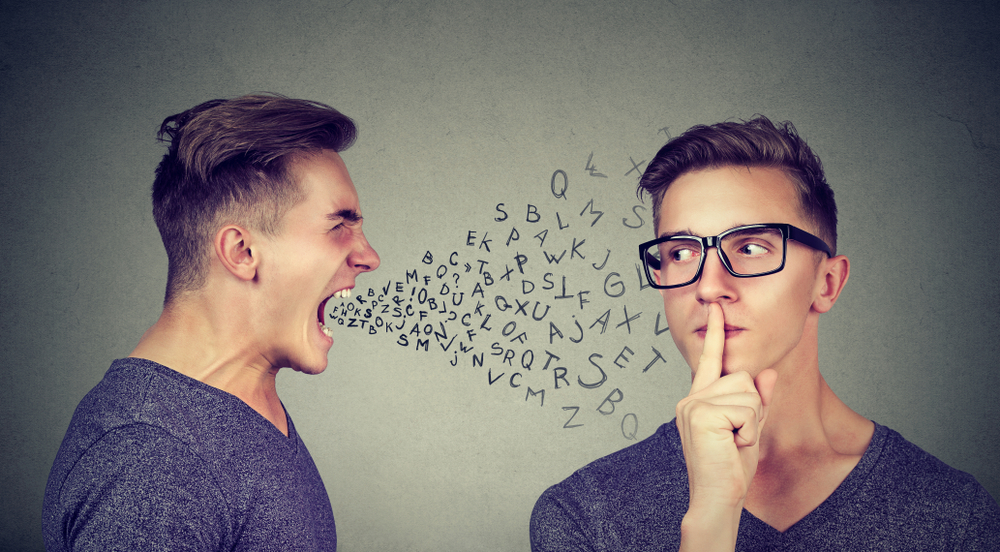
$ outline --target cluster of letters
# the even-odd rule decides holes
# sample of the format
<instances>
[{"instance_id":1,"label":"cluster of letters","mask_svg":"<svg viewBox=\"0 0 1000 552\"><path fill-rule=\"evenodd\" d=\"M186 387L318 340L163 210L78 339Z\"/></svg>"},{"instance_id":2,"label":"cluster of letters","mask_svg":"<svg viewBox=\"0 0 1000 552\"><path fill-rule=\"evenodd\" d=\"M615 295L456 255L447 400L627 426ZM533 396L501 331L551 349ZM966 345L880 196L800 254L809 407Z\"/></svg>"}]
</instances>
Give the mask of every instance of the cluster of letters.
<instances>
[{"instance_id":1,"label":"cluster of letters","mask_svg":"<svg viewBox=\"0 0 1000 552\"><path fill-rule=\"evenodd\" d=\"M569 177L564 170L555 170L548 185L554 207L547 210L532 203L497 203L488 222L457 235L457 246L427 249L406 273L384 281L331 308L327 315L340 331L354 331L388 341L415 354L435 356L450 369L515 396L519 403L544 407L554 403L564 411L564 429L582 427L592 418L617 417L623 437L634 440L638 429L638 416L626 412L627 385L615 382L618 372L646 373L665 359L660 351L667 328L661 309L644 314L637 305L656 305L647 295L641 302L637 292L648 287L633 246L651 234L647 207L636 204L624 218L610 217L592 197L574 204L569 193ZM612 224L631 239L610 244L602 242ZM590 176L607 178L593 172L590 158L585 169ZM586 361L570 362L570 357L579 357L584 347Z\"/></svg>"}]
</instances>

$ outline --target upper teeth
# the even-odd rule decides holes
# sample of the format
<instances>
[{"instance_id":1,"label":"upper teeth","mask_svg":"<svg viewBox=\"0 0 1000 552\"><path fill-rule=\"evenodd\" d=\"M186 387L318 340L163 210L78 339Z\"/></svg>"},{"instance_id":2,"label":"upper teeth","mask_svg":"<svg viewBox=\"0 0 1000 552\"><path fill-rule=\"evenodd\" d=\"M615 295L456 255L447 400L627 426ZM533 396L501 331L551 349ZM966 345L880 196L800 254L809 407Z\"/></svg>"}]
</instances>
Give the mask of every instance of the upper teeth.
<instances>
[{"instance_id":1,"label":"upper teeth","mask_svg":"<svg viewBox=\"0 0 1000 552\"><path fill-rule=\"evenodd\" d=\"M344 289L339 291L338 291L333 294L333 297L338 298L350 298L351 296L351 290L349 289Z\"/></svg>"}]
</instances>

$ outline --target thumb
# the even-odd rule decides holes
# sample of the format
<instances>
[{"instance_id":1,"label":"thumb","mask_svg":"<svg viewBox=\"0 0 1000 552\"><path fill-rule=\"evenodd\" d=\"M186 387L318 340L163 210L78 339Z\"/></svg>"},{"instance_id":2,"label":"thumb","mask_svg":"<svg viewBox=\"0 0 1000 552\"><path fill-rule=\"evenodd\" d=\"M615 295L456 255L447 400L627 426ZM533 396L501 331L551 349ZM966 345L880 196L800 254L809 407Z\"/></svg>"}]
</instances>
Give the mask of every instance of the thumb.
<instances>
[{"instance_id":1,"label":"thumb","mask_svg":"<svg viewBox=\"0 0 1000 552\"><path fill-rule=\"evenodd\" d=\"M758 429L762 428L766 420L769 408L773 398L774 388L779 374L774 369L765 369L757 376L754 381L757 391L761 398L762 409L761 416L758 425Z\"/></svg>"}]
</instances>

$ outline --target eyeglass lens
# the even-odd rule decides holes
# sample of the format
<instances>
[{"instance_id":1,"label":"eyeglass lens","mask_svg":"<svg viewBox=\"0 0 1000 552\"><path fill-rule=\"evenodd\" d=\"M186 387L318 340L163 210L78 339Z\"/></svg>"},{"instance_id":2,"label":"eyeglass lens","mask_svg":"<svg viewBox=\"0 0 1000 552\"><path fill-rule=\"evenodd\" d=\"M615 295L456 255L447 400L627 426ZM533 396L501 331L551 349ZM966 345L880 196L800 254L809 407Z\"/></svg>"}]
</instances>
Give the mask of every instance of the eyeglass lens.
<instances>
[{"instance_id":1,"label":"eyeglass lens","mask_svg":"<svg viewBox=\"0 0 1000 552\"><path fill-rule=\"evenodd\" d=\"M781 230L774 228L755 228L735 231L725 235L721 241L721 251L728 262L729 267L734 273L742 275L756 275L776 270L781 266L784 255L784 242ZM704 252L701 240L685 238L674 238L649 247L644 257L651 272L659 269L659 284L667 286L686 284L695 279L702 262Z\"/></svg>"}]
</instances>

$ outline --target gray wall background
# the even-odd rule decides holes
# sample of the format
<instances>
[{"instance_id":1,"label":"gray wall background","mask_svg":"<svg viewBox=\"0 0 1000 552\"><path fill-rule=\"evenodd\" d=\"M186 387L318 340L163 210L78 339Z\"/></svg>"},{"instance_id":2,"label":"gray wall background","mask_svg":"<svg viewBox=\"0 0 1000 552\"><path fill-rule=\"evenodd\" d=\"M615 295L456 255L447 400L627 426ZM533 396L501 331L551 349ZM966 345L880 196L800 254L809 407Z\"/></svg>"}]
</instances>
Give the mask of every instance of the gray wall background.
<instances>
[{"instance_id":1,"label":"gray wall background","mask_svg":"<svg viewBox=\"0 0 1000 552\"><path fill-rule=\"evenodd\" d=\"M361 139L344 156L361 196L367 235L384 260L380 270L359 280L358 292L379 295L385 286L402 300L439 295L443 283L467 294L484 287L473 341L450 315L472 312L469 302L418 321L416 313L394 334L340 326L327 372L318 377L282 374L278 389L322 472L337 516L341 550L525 550L530 509L539 493L589 461L651 434L689 387L686 368L655 316L663 307L655 291L640 288L634 269L634 245L652 236L649 212L634 196L636 171L669 136L693 125L762 114L793 122L823 159L841 210L840 250L852 259L852 275L840 302L822 323L821 368L836 392L857 411L890 427L950 464L973 474L996 497L1000 496L1000 408L997 209L1000 12L991 2L736 2L448 1L50 2L0 2L0 340L3 384L0 388L0 550L41 550L40 513L45 479L74 407L115 358L126 355L159 313L167 262L150 214L148 191L162 148L153 137L160 120L204 100L266 90L328 102L357 120ZM458 354L427 333L428 351L397 342L417 322L442 328L474 350ZM552 307L543 322L501 307L497 295ZM499 281L518 253L529 259L524 273ZM554 197L549 188L558 169L557 184L569 183L564 199ZM434 271L454 252L456 262L440 279ZM598 389L579 385L601 377L592 359L608 376ZM536 357L531 371L519 366L528 349ZM508 365L490 346L516 352ZM555 299L563 276L568 293L575 299ZM571 250L557 266L543 256ZM348 322L347 304L329 309ZM406 283L407 270L431 279ZM478 246L485 233L492 241L490 252ZM545 370L546 350L560 358ZM543 247L531 236L549 230ZM551 337L550 321L567 336ZM522 240L503 244L515 228Z\"/></svg>"}]
</instances>

